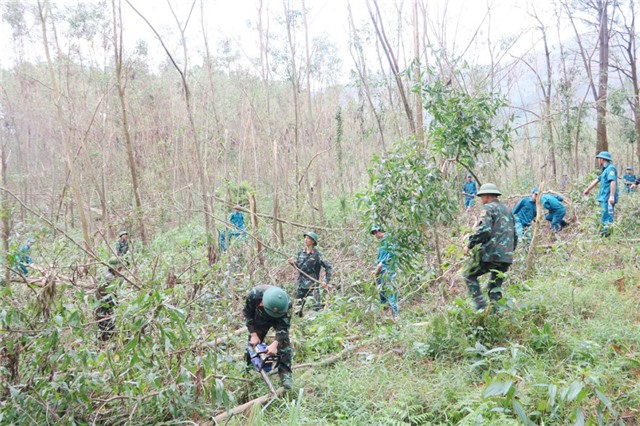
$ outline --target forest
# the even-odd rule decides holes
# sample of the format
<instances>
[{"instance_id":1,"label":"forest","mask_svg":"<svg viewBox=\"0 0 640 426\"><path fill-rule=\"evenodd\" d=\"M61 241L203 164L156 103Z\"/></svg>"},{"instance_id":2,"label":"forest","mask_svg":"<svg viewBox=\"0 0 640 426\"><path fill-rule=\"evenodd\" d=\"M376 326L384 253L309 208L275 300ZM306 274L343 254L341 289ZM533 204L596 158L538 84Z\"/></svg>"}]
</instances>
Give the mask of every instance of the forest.
<instances>
[{"instance_id":1,"label":"forest","mask_svg":"<svg viewBox=\"0 0 640 426\"><path fill-rule=\"evenodd\" d=\"M0 287L0 424L163 425L640 425L640 97L635 0L490 0L241 0L2 0L0 30L0 203L2 249ZM479 279L491 303L475 307L467 278L480 254L469 245L487 219L486 188L505 206L517 228L519 201L532 202L532 219L519 234L498 298L486 290L489 274ZM269 373L246 365L249 305L259 287L283 289L287 303L272 312L267 290L257 310L287 326L287 346L283 346L283 329L272 326L263 343L277 342L279 366ZM317 254L319 276L308 276L306 254ZM467 182L474 182L481 196L467 195ZM388 286L381 279L392 251ZM609 202L597 193L615 188ZM554 205L561 205L562 217L554 218Z\"/></svg>"}]
</instances>

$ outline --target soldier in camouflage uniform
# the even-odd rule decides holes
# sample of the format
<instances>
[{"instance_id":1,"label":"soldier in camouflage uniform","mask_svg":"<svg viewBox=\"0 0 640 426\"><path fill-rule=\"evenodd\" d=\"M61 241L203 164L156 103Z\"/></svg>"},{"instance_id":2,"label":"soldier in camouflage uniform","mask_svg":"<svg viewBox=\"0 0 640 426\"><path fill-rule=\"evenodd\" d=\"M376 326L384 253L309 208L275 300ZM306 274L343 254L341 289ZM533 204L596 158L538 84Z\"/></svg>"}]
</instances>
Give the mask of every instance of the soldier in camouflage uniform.
<instances>
[{"instance_id":1,"label":"soldier in camouflage uniform","mask_svg":"<svg viewBox=\"0 0 640 426\"><path fill-rule=\"evenodd\" d=\"M98 305L95 311L95 315L96 321L101 331L100 339L104 341L109 340L115 332L115 310L117 303L116 289L122 281L119 272L122 266L120 262L114 257L108 260L109 267L104 275L101 279L101 283L96 293L96 297L98 301Z\"/></svg>"},{"instance_id":2,"label":"soldier in camouflage uniform","mask_svg":"<svg viewBox=\"0 0 640 426\"><path fill-rule=\"evenodd\" d=\"M305 298L311 294L313 296L314 304L313 309L318 310L322 309L322 304L319 285L327 289L331 279L332 268L328 261L324 260L322 254L316 247L319 239L316 233L312 232L308 232L304 234L305 247L298 252L297 257L288 259L289 264L293 265L299 272L297 283L296 302L299 307L297 315L301 316ZM320 273L322 266L325 270L325 281L320 281Z\"/></svg>"},{"instance_id":3,"label":"soldier in camouflage uniform","mask_svg":"<svg viewBox=\"0 0 640 426\"><path fill-rule=\"evenodd\" d=\"M116 252L117 256L121 257L127 254L129 249L128 235L127 231L120 231L118 234L119 239L118 240L115 247Z\"/></svg>"},{"instance_id":4,"label":"soldier in camouflage uniform","mask_svg":"<svg viewBox=\"0 0 640 426\"><path fill-rule=\"evenodd\" d=\"M491 274L488 286L489 297L491 301L499 301L502 297L501 287L503 280L503 275L513 262L513 253L517 244L517 236L515 228L514 217L504 204L500 203L497 198L501 193L493 183L483 184L477 194L481 199L483 206L483 211L474 233L470 238L468 244L464 249L465 256L473 247L480 246L475 254L473 262L464 275L470 293L474 299L477 309L483 309L487 306L479 285L478 278L483 275L490 272Z\"/></svg>"},{"instance_id":5,"label":"soldier in camouflage uniform","mask_svg":"<svg viewBox=\"0 0 640 426\"><path fill-rule=\"evenodd\" d=\"M253 288L246 297L243 312L247 328L250 334L249 342L252 346L256 346L264 340L270 328L274 328L276 340L267 347L267 354L279 354L278 372L284 389L292 389L292 374L291 370L292 356L292 350L289 337L289 331L291 319L292 303L287 295L281 288L267 285L261 285Z\"/></svg>"}]
</instances>

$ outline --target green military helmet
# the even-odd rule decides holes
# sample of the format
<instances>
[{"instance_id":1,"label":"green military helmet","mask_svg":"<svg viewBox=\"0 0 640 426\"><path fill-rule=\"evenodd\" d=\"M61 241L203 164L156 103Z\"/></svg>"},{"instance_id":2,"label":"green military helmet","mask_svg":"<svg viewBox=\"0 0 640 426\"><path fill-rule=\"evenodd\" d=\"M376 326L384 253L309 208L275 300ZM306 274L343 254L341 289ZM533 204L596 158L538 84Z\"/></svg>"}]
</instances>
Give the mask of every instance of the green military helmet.
<instances>
[{"instance_id":1,"label":"green military helmet","mask_svg":"<svg viewBox=\"0 0 640 426\"><path fill-rule=\"evenodd\" d=\"M499 196L503 194L498 190L498 189L496 185L492 183L486 183L482 185L477 193L477 196L486 195L494 195Z\"/></svg>"},{"instance_id":2,"label":"green military helmet","mask_svg":"<svg viewBox=\"0 0 640 426\"><path fill-rule=\"evenodd\" d=\"M108 261L109 266L114 268L119 266L120 264L119 260L115 257L111 257Z\"/></svg>"},{"instance_id":3,"label":"green military helmet","mask_svg":"<svg viewBox=\"0 0 640 426\"><path fill-rule=\"evenodd\" d=\"M274 318L281 318L286 314L289 307L290 301L288 296L280 287L270 286L263 294L263 307L268 315Z\"/></svg>"},{"instance_id":4,"label":"green military helmet","mask_svg":"<svg viewBox=\"0 0 640 426\"><path fill-rule=\"evenodd\" d=\"M314 240L314 246L318 244L319 238L317 234L313 232L307 232L302 235L306 237L308 237L307 236L313 240Z\"/></svg>"},{"instance_id":5,"label":"green military helmet","mask_svg":"<svg viewBox=\"0 0 640 426\"><path fill-rule=\"evenodd\" d=\"M119 230L118 237L122 237L124 235L128 235L128 232L124 230L121 230L120 232Z\"/></svg>"},{"instance_id":6,"label":"green military helmet","mask_svg":"<svg viewBox=\"0 0 640 426\"><path fill-rule=\"evenodd\" d=\"M370 234L372 234L372 235L379 231L382 232L384 232L382 228L378 225L374 225L371 227Z\"/></svg>"},{"instance_id":7,"label":"green military helmet","mask_svg":"<svg viewBox=\"0 0 640 426\"><path fill-rule=\"evenodd\" d=\"M596 158L600 158L610 162L612 161L612 157L610 153L607 151L602 151L596 155Z\"/></svg>"}]
</instances>

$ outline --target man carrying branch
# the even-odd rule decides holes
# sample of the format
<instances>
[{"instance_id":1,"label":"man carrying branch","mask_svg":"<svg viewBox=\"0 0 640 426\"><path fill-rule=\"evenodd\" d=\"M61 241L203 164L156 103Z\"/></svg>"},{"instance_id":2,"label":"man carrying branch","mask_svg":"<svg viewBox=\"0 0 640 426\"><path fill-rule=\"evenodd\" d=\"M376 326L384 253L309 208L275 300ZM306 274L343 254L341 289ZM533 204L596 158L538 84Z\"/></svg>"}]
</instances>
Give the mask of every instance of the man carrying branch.
<instances>
[{"instance_id":1,"label":"man carrying branch","mask_svg":"<svg viewBox=\"0 0 640 426\"><path fill-rule=\"evenodd\" d=\"M288 263L295 267L299 273L297 281L296 301L299 316L302 316L302 311L304 307L304 302L307 297L313 295L313 308L317 311L322 308L322 304L319 286L327 289L331 279L332 267L327 261L323 259L322 253L316 248L319 239L317 234L313 232L307 232L303 234L304 236L304 243L305 247L298 252L297 257L288 259ZM325 268L325 281L320 281L320 276L321 268Z\"/></svg>"},{"instance_id":2,"label":"man carrying branch","mask_svg":"<svg viewBox=\"0 0 640 426\"><path fill-rule=\"evenodd\" d=\"M513 262L513 254L517 244L517 236L515 228L514 218L505 205L498 201L498 196L503 195L493 183L486 183L481 186L478 194L483 204L483 210L475 231L471 236L467 245L464 249L465 256L475 247L479 247L470 266L465 273L464 277L471 295L474 299L475 305L478 310L485 309L486 303L477 278L487 273L491 273L488 285L489 299L496 302L502 298L501 286L503 281L503 275L509 268Z\"/></svg>"}]
</instances>

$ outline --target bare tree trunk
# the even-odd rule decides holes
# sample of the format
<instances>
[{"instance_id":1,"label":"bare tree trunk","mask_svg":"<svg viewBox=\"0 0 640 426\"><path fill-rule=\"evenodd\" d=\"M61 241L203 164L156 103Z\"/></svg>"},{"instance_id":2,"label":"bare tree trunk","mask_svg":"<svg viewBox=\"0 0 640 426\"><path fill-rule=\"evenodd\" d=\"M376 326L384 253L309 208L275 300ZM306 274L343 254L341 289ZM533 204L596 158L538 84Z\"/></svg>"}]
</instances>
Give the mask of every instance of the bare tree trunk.
<instances>
[{"instance_id":1,"label":"bare tree trunk","mask_svg":"<svg viewBox=\"0 0 640 426\"><path fill-rule=\"evenodd\" d=\"M350 31L350 37L353 37L350 44L350 52L361 82L364 89L364 93L372 113L376 121L378 128L380 140L383 152L386 152L386 146L384 136L384 132L381 118L377 111L375 104L374 104L368 82L369 81L362 45L357 33L354 22L350 2L347 2ZM354 48L357 53L354 54Z\"/></svg>"},{"instance_id":2,"label":"bare tree trunk","mask_svg":"<svg viewBox=\"0 0 640 426\"><path fill-rule=\"evenodd\" d=\"M394 76L407 118L411 134L416 135L416 129L415 123L401 77L396 57L385 33L384 26L382 22L382 17L378 5L377 0L372 0L376 10L375 17L368 0L367 3L367 8L377 36L382 46L390 66L391 71Z\"/></svg>"},{"instance_id":3,"label":"bare tree trunk","mask_svg":"<svg viewBox=\"0 0 640 426\"><path fill-rule=\"evenodd\" d=\"M250 215L253 231L256 236L258 233L258 227L257 204L255 194L251 194L249 198L250 209L251 215ZM265 263L263 253L263 248L262 244L260 240L256 238L255 240L256 248L256 254L258 258L260 264L264 269Z\"/></svg>"},{"instance_id":4,"label":"bare tree trunk","mask_svg":"<svg viewBox=\"0 0 640 426\"><path fill-rule=\"evenodd\" d=\"M89 223L86 214L82 198L82 194L76 170L74 166L70 148L70 136L66 130L68 126L67 125L62 105L62 94L59 87L50 53L47 31L47 17L50 12L48 0L44 0L44 4L39 0L38 1L39 16L43 38L43 43L48 66L50 80L54 96L54 103L56 108L58 124L59 126L58 131L68 169L70 174L71 184L81 223L85 247L88 252L93 253L93 245L90 232Z\"/></svg>"},{"instance_id":5,"label":"bare tree trunk","mask_svg":"<svg viewBox=\"0 0 640 426\"><path fill-rule=\"evenodd\" d=\"M273 190L273 238L278 240L278 227L279 205L279 198L278 200L280 186L279 177L278 167L279 163L278 158L279 158L278 151L278 144L275 139L273 142L273 153L274 157L273 170L274 175ZM280 244L284 244L283 238L279 239Z\"/></svg>"},{"instance_id":6,"label":"bare tree trunk","mask_svg":"<svg viewBox=\"0 0 640 426\"><path fill-rule=\"evenodd\" d=\"M115 62L116 80L122 115L123 125L123 133L126 147L128 163L131 175L133 189L136 206L135 216L137 219L141 239L144 246L148 244L145 229L144 211L142 204L138 179L138 175L133 152L133 146L129 130L128 114L127 110L125 94L127 81L123 82L122 75L122 57L123 47L121 5L120 0L118 0L117 10L115 0L112 0L113 14L113 32L114 36L113 40L114 48Z\"/></svg>"},{"instance_id":7,"label":"bare tree trunk","mask_svg":"<svg viewBox=\"0 0 640 426\"><path fill-rule=\"evenodd\" d=\"M283 0L288 42L291 56L290 60L291 70L291 79L294 108L294 157L295 169L296 195L296 216L300 211L301 194L300 163L300 144L299 140L300 126L299 97L300 86L299 85L296 61L296 50L293 38L293 21L294 17L290 9L289 0Z\"/></svg>"},{"instance_id":8,"label":"bare tree trunk","mask_svg":"<svg viewBox=\"0 0 640 426\"><path fill-rule=\"evenodd\" d=\"M416 127L417 133L416 133L419 143L423 144L427 143L424 139L423 106L422 98L421 67L420 60L421 56L420 51L419 22L418 5L418 0L413 0L413 15L414 37L414 81L416 101Z\"/></svg>"},{"instance_id":9,"label":"bare tree trunk","mask_svg":"<svg viewBox=\"0 0 640 426\"><path fill-rule=\"evenodd\" d=\"M609 33L607 7L608 0L598 0L597 3L600 10L599 54L599 68L598 91L598 96L596 100L597 118L597 136L596 153L603 151L608 151L608 145L606 121L607 107L608 81L609 53Z\"/></svg>"},{"instance_id":10,"label":"bare tree trunk","mask_svg":"<svg viewBox=\"0 0 640 426\"><path fill-rule=\"evenodd\" d=\"M2 216L2 240L4 252L4 279L5 285L10 286L10 275L11 267L9 259L10 249L9 241L10 231L9 198L7 191L3 191L1 202L0 213ZM0 135L1 138L0 143L0 173L3 187L8 189L7 168L7 153L6 155L7 146L3 131Z\"/></svg>"},{"instance_id":11,"label":"bare tree trunk","mask_svg":"<svg viewBox=\"0 0 640 426\"><path fill-rule=\"evenodd\" d=\"M183 89L190 135L195 150L197 167L203 206L205 229L208 236L212 235L210 204L205 165L202 159L202 153L201 142L198 135L193 114L193 110L190 86L187 79L188 59L185 33L189 18L183 27L181 25L170 4L168 3L177 25L178 25L181 37L181 45L183 50L184 60L184 69L180 68L165 45L163 40L153 25L133 6L129 0L126 0L127 4L141 17L154 33L158 39L174 67L178 72L181 78ZM215 247L215 238L211 238L208 244ZM195 5L195 0L191 6L189 17ZM212 157L216 158L215 153Z\"/></svg>"}]
</instances>

